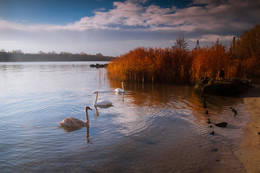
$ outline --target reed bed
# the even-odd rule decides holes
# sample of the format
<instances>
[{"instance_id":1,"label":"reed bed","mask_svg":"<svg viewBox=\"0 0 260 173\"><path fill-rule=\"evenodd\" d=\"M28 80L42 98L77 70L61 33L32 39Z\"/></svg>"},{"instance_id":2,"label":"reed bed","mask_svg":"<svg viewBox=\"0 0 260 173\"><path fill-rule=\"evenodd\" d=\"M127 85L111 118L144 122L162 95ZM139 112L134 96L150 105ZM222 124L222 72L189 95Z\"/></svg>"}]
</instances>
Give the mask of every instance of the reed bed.
<instances>
[{"instance_id":1,"label":"reed bed","mask_svg":"<svg viewBox=\"0 0 260 173\"><path fill-rule=\"evenodd\" d=\"M217 77L218 71L224 69L226 78L238 77L247 78L258 76L258 72L260 68L259 46L260 42L260 26L256 25L253 29L242 34L241 38L236 41L234 39L230 49L228 49L217 41L213 46L194 49L190 51L184 48L179 48L175 46L168 48L148 48L140 47L130 51L118 57L109 64L107 68L109 76L114 79L125 81L150 82L165 83L194 83L202 77ZM254 34L254 37L250 36ZM253 38L250 42L251 37Z\"/></svg>"}]
</instances>

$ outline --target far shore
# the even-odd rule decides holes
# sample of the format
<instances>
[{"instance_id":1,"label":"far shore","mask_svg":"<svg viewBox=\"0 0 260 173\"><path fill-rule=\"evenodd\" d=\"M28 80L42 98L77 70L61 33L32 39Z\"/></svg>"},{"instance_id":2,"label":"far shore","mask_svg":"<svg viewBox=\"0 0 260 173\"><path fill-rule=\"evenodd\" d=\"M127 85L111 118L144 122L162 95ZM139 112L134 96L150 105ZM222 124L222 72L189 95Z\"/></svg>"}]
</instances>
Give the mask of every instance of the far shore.
<instances>
[{"instance_id":1,"label":"far shore","mask_svg":"<svg viewBox=\"0 0 260 173\"><path fill-rule=\"evenodd\" d=\"M0 62L37 62L56 61L110 61L114 59L114 57L110 56L104 56L101 54L91 55L85 54L81 54L61 53L60 54L54 53L50 53L32 54L16 53L4 52L0 52Z\"/></svg>"},{"instance_id":2,"label":"far shore","mask_svg":"<svg viewBox=\"0 0 260 173\"><path fill-rule=\"evenodd\" d=\"M247 173L255 173L260 172L260 119L260 85L258 84L259 85L254 85L254 88L248 90L246 93L242 95L246 109L247 109L250 116L249 115L249 120L248 124L244 127L243 131L244 135L244 138L240 146L240 150L236 152L237 157L238 156L242 163Z\"/></svg>"}]
</instances>

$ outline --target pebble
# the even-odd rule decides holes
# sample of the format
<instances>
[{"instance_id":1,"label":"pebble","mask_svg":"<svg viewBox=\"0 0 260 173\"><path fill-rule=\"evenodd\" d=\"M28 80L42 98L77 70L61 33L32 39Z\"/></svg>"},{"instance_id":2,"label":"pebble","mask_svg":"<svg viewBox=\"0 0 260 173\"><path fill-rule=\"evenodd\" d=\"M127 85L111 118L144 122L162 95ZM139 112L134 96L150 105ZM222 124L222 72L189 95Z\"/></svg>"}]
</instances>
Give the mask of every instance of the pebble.
<instances>
[{"instance_id":1,"label":"pebble","mask_svg":"<svg viewBox=\"0 0 260 173\"><path fill-rule=\"evenodd\" d=\"M217 152L219 150L215 148L210 150L213 152Z\"/></svg>"},{"instance_id":2,"label":"pebble","mask_svg":"<svg viewBox=\"0 0 260 173\"><path fill-rule=\"evenodd\" d=\"M228 123L224 122L219 123L215 124L217 127L223 127L221 128L227 127Z\"/></svg>"}]
</instances>

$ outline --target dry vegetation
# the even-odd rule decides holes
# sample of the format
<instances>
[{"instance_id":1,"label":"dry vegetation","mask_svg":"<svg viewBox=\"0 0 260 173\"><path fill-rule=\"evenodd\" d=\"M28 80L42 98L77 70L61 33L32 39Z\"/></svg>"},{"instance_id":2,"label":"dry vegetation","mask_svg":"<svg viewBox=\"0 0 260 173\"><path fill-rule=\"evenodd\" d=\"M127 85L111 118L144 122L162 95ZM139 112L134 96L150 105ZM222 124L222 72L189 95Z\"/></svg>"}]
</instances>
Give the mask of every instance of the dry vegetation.
<instances>
[{"instance_id":1,"label":"dry vegetation","mask_svg":"<svg viewBox=\"0 0 260 173\"><path fill-rule=\"evenodd\" d=\"M259 77L260 75L259 71L260 63L260 25L257 25L249 31L244 32L236 42L235 38L229 50L225 47L217 42L210 47L200 48L200 47L191 51L186 49L187 46L184 40L176 40L177 45L176 45L171 48L146 48L140 47L120 56L109 64L107 69L110 77L116 79L124 81L125 80L144 82L178 83L195 83L199 78L207 76L210 77L215 77L220 69L225 71L226 78L236 77L249 78Z\"/></svg>"}]
</instances>

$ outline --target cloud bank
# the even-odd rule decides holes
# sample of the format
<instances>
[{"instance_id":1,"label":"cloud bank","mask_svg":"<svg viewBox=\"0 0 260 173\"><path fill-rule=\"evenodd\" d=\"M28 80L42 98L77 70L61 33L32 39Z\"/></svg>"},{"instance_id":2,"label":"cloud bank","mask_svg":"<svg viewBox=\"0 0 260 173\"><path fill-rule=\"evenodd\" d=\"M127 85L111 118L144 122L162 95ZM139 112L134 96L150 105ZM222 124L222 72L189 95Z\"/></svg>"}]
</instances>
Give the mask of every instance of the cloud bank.
<instances>
[{"instance_id":1,"label":"cloud bank","mask_svg":"<svg viewBox=\"0 0 260 173\"><path fill-rule=\"evenodd\" d=\"M148 0L128 0L124 2L113 2L113 8L107 11L101 10L94 11L94 16L84 17L77 21L64 25L54 25L42 24L36 25L12 23L0 18L0 47L13 47L5 42L15 43L16 41L20 45L23 43L29 48L20 48L26 51L41 50L49 51L53 50L58 51L63 51L95 53L100 52L107 55L118 55L123 53L138 46L158 46L165 47L173 45L172 43L178 36L183 35L190 45L191 48L194 41L199 40L206 44L214 42L218 37L220 41L225 42L232 40L233 36L238 36L243 31L252 27L256 23L260 23L260 17L259 13L260 5L260 1L248 0L222 0L218 1L208 0L195 0L190 4L184 8L179 8L175 6L165 8L152 4L147 5Z\"/></svg>"}]
</instances>

